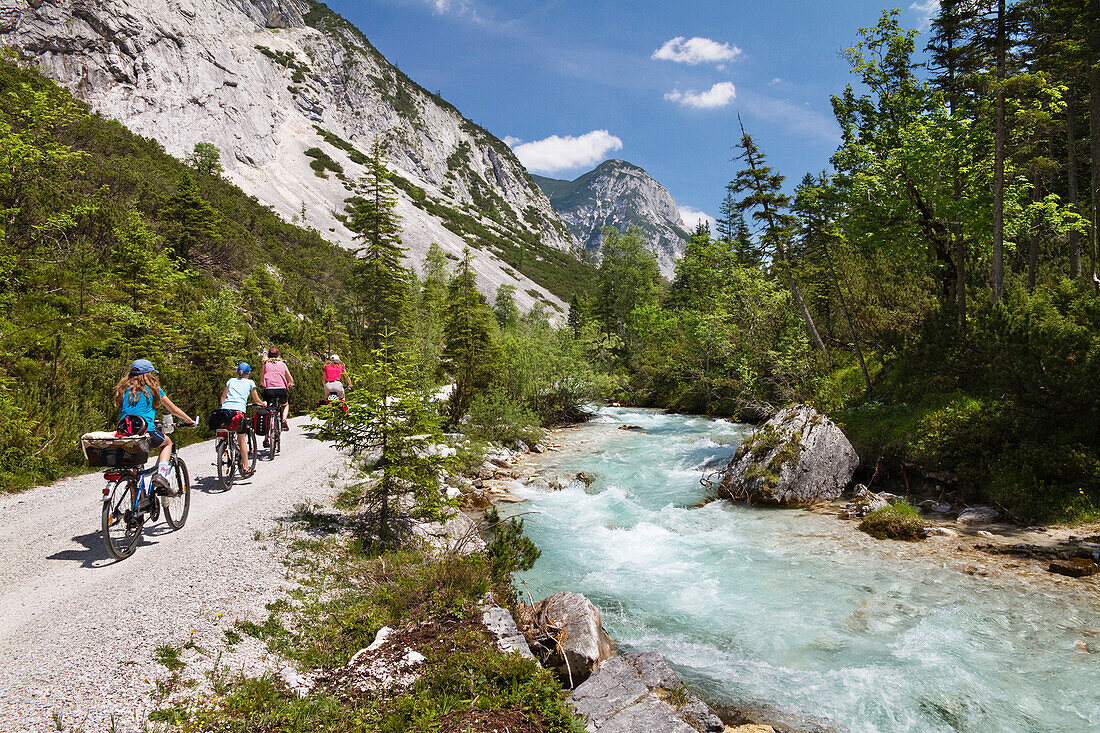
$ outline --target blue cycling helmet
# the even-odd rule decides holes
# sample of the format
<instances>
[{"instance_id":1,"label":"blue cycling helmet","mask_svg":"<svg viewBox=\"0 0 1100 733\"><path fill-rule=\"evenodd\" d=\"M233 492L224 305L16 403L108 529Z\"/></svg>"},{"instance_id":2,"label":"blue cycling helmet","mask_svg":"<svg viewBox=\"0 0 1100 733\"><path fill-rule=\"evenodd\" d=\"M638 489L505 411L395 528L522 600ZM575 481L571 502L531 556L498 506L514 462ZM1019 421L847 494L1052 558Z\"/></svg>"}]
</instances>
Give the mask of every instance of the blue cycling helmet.
<instances>
[{"instance_id":1,"label":"blue cycling helmet","mask_svg":"<svg viewBox=\"0 0 1100 733\"><path fill-rule=\"evenodd\" d=\"M245 374L249 374L252 370L251 366L247 362L242 362L237 365L237 371Z\"/></svg>"}]
</instances>

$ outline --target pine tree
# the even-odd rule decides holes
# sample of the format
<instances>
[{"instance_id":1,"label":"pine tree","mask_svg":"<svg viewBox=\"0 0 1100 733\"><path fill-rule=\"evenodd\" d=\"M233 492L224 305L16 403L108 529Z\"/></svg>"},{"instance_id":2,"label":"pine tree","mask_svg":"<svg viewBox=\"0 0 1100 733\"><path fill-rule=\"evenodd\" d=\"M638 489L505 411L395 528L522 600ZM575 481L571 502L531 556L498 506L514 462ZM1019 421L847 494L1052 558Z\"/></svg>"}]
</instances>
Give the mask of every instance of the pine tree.
<instances>
[{"instance_id":1,"label":"pine tree","mask_svg":"<svg viewBox=\"0 0 1100 733\"><path fill-rule=\"evenodd\" d=\"M412 274L402 263L406 252L399 242L400 220L395 211L397 196L384 161L384 145L377 137L372 144L366 163L367 171L357 185L357 195L347 199L348 227L364 245L358 252L360 257L351 279L352 299L360 337L368 346L375 347L381 345L381 336L385 331L399 329L407 308Z\"/></svg>"},{"instance_id":2,"label":"pine tree","mask_svg":"<svg viewBox=\"0 0 1100 733\"><path fill-rule=\"evenodd\" d=\"M220 219L213 207L200 196L196 182L190 172L182 171L177 181L177 192L170 197L159 213L169 224L165 239L169 247L177 259L186 262L198 260L205 264L213 264L213 259L208 250L220 241L219 227Z\"/></svg>"},{"instance_id":3,"label":"pine tree","mask_svg":"<svg viewBox=\"0 0 1100 733\"><path fill-rule=\"evenodd\" d=\"M450 417L452 424L457 424L467 412L476 390L484 388L488 382L492 349L493 315L484 297L477 289L475 276L472 267L472 256L469 248L465 248L463 258L448 288L447 319L444 332L444 363L456 384L451 398Z\"/></svg>"},{"instance_id":4,"label":"pine tree","mask_svg":"<svg viewBox=\"0 0 1100 733\"><path fill-rule=\"evenodd\" d=\"M382 341L383 346L373 351L372 361L355 371L356 389L348 394L346 413L334 405L319 408L317 415L324 421L319 436L334 441L336 447L349 452L362 470L363 480L358 499L364 510L362 516L364 548L371 553L399 547L408 540L414 522L444 520L451 509L437 478L446 461L428 447L440 442L441 417L432 404L432 389L419 389L414 360L409 354L395 351L391 345L392 334L386 333Z\"/></svg>"},{"instance_id":5,"label":"pine tree","mask_svg":"<svg viewBox=\"0 0 1100 733\"><path fill-rule=\"evenodd\" d=\"M732 233L731 247L735 261L742 267L757 267L762 263L763 259L759 246L753 241L751 231L745 221L743 215L737 213Z\"/></svg>"},{"instance_id":6,"label":"pine tree","mask_svg":"<svg viewBox=\"0 0 1100 733\"><path fill-rule=\"evenodd\" d=\"M741 124L742 135L738 145L742 152L738 157L748 166L737 173L737 177L729 185L729 190L734 194L744 194L735 207L739 214L752 211L752 218L762 224L760 242L765 252L782 267L791 293L803 321L807 334L815 348L825 352L825 346L818 332L794 275L788 252L794 232L795 219L787 210L790 204L790 196L782 193L783 175L774 172L765 163L765 158Z\"/></svg>"}]
</instances>

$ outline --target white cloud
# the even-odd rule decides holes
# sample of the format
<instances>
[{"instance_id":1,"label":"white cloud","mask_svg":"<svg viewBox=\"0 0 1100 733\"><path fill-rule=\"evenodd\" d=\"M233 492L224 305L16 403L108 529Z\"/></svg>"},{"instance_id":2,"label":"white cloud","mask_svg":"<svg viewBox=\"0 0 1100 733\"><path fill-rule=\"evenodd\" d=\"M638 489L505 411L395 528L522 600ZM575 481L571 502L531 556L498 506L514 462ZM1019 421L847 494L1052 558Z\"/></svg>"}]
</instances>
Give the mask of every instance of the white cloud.
<instances>
[{"instance_id":1,"label":"white cloud","mask_svg":"<svg viewBox=\"0 0 1100 733\"><path fill-rule=\"evenodd\" d=\"M720 63L734 60L743 53L741 49L728 43L721 43L707 38L697 37L686 39L682 36L678 36L667 41L651 55L654 60L663 60L692 65L697 65L701 63Z\"/></svg>"},{"instance_id":2,"label":"white cloud","mask_svg":"<svg viewBox=\"0 0 1100 733\"><path fill-rule=\"evenodd\" d=\"M912 2L908 9L915 14L919 21L919 30L924 31L929 28L932 18L938 14L940 10L940 4L939 0L923 0L923 2Z\"/></svg>"},{"instance_id":3,"label":"white cloud","mask_svg":"<svg viewBox=\"0 0 1100 733\"><path fill-rule=\"evenodd\" d=\"M503 142L510 147L514 148L517 145L523 142L523 140L509 135L507 135L503 138Z\"/></svg>"},{"instance_id":4,"label":"white cloud","mask_svg":"<svg viewBox=\"0 0 1100 733\"><path fill-rule=\"evenodd\" d=\"M716 222L715 218L704 212L685 205L679 205L678 208L682 221L689 230L694 230L699 223L706 222L713 233Z\"/></svg>"},{"instance_id":5,"label":"white cloud","mask_svg":"<svg viewBox=\"0 0 1100 733\"><path fill-rule=\"evenodd\" d=\"M782 79L778 77L774 77L769 83L770 87L781 83Z\"/></svg>"},{"instance_id":6,"label":"white cloud","mask_svg":"<svg viewBox=\"0 0 1100 733\"><path fill-rule=\"evenodd\" d=\"M735 86L730 82L720 82L715 84L708 90L703 92L674 90L663 95L666 100L676 102L682 105L698 109L714 109L727 106L732 103L736 95Z\"/></svg>"},{"instance_id":7,"label":"white cloud","mask_svg":"<svg viewBox=\"0 0 1100 733\"><path fill-rule=\"evenodd\" d=\"M424 0L436 13L442 15L447 14L462 15L477 21L481 20L476 11L471 0Z\"/></svg>"},{"instance_id":8,"label":"white cloud","mask_svg":"<svg viewBox=\"0 0 1100 733\"><path fill-rule=\"evenodd\" d=\"M623 147L622 140L605 130L594 130L580 136L563 136L553 135L544 139L520 144L512 148L523 165L531 172L551 173L590 166L603 160L608 152L619 150Z\"/></svg>"}]
</instances>

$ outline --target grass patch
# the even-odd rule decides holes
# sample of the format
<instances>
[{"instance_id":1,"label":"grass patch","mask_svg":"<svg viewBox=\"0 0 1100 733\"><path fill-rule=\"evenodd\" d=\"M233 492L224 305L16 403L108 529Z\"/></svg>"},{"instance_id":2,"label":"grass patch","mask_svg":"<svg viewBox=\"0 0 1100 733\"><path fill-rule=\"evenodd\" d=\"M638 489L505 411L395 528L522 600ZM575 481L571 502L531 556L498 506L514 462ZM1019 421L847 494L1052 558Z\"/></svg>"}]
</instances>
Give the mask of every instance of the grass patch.
<instances>
[{"instance_id":1,"label":"grass patch","mask_svg":"<svg viewBox=\"0 0 1100 733\"><path fill-rule=\"evenodd\" d=\"M186 665L180 658L182 648L173 646L168 644L157 646L154 656L157 662L171 671L177 671L183 669Z\"/></svg>"},{"instance_id":2,"label":"grass patch","mask_svg":"<svg viewBox=\"0 0 1100 733\"><path fill-rule=\"evenodd\" d=\"M899 503L872 511L860 522L859 529L878 539L890 539L912 541L922 540L925 536L925 523L918 510L907 503Z\"/></svg>"}]
</instances>

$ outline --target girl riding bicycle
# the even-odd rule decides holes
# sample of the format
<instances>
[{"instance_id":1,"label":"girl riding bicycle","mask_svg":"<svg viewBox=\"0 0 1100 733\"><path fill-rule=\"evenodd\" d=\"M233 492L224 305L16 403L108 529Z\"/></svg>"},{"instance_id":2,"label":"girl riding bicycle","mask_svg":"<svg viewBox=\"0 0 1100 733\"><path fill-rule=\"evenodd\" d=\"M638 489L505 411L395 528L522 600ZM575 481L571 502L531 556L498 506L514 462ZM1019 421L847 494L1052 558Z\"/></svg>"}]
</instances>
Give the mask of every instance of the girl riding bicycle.
<instances>
[{"instance_id":1,"label":"girl riding bicycle","mask_svg":"<svg viewBox=\"0 0 1100 733\"><path fill-rule=\"evenodd\" d=\"M128 417L137 417L144 421L144 427L150 439L150 451L159 448L157 472L151 480L158 492L171 490L168 478L172 443L170 438L155 429L156 408L163 407L182 420L197 426L198 418L193 420L169 399L160 385L157 376L158 372L147 358L133 361L127 375L123 376L116 385L114 403L120 408L120 422Z\"/></svg>"},{"instance_id":2,"label":"girl riding bicycle","mask_svg":"<svg viewBox=\"0 0 1100 733\"><path fill-rule=\"evenodd\" d=\"M237 365L237 376L228 380L222 392L221 399L221 409L242 413L246 411L249 398L257 405L266 406L265 402L259 396L256 384L252 379L248 378L252 368L245 361ZM238 429L237 437L241 458L241 467L245 478L254 474L254 468L248 464L247 433L247 422L242 416Z\"/></svg>"},{"instance_id":3,"label":"girl riding bicycle","mask_svg":"<svg viewBox=\"0 0 1100 733\"><path fill-rule=\"evenodd\" d=\"M294 380L290 373L285 361L281 358L279 349L271 346L263 360L260 373L260 380L263 390L263 398L269 402L278 402L282 404L281 413L282 427L284 431L289 429L287 421L289 406L289 391L294 385Z\"/></svg>"}]
</instances>

